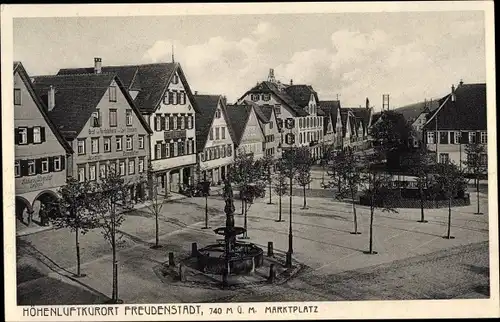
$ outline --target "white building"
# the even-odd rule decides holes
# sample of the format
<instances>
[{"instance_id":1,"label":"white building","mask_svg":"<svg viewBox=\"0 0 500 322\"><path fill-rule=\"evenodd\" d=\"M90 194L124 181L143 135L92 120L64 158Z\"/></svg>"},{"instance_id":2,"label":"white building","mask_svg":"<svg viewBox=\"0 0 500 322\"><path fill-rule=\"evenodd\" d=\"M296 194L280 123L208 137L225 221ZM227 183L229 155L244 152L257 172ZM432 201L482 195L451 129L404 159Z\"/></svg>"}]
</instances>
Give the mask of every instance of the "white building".
<instances>
[{"instance_id":1,"label":"white building","mask_svg":"<svg viewBox=\"0 0 500 322\"><path fill-rule=\"evenodd\" d=\"M264 142L265 140L263 130L259 122L253 105L239 104L241 105L227 105L227 112L233 133L234 133L234 142L236 150L236 154L241 153L248 154L252 153L254 156L254 161L263 158L264 154Z\"/></svg>"}]
</instances>

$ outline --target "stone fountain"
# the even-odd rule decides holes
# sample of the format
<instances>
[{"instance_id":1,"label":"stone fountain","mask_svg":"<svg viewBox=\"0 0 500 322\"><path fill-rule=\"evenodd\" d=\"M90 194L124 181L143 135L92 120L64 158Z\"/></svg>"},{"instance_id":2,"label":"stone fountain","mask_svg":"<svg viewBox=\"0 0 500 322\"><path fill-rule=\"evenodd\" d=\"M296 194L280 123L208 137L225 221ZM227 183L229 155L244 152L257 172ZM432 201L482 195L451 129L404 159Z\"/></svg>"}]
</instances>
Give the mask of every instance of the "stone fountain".
<instances>
[{"instance_id":1,"label":"stone fountain","mask_svg":"<svg viewBox=\"0 0 500 322\"><path fill-rule=\"evenodd\" d=\"M205 273L220 274L223 276L223 284L227 284L227 278L231 275L237 275L248 274L252 272L257 268L263 265L263 250L259 247L251 243L237 241L236 237L242 234L246 231L244 228L235 226L234 217L234 213L235 209L233 199L233 191L230 183L226 180L223 192L223 197L225 201L225 206L224 211L226 215L226 219L225 226L214 229L215 234L225 237L219 243L208 245L198 250L195 255L197 259L197 269Z\"/></svg>"}]
</instances>

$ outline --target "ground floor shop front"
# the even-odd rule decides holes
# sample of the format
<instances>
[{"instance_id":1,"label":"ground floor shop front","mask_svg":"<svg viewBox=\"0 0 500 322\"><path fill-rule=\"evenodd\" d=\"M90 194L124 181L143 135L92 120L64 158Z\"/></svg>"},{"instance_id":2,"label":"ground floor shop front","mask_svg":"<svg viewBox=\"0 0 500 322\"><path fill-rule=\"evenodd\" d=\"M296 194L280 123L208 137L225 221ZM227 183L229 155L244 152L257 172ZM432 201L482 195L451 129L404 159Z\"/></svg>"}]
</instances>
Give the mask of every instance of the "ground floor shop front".
<instances>
[{"instance_id":1,"label":"ground floor shop front","mask_svg":"<svg viewBox=\"0 0 500 322\"><path fill-rule=\"evenodd\" d=\"M195 181L195 165L191 165L187 166L184 166L172 169L162 170L156 172L155 177L159 189L159 193L165 195L171 192L177 193L181 191L184 186L193 184Z\"/></svg>"}]
</instances>

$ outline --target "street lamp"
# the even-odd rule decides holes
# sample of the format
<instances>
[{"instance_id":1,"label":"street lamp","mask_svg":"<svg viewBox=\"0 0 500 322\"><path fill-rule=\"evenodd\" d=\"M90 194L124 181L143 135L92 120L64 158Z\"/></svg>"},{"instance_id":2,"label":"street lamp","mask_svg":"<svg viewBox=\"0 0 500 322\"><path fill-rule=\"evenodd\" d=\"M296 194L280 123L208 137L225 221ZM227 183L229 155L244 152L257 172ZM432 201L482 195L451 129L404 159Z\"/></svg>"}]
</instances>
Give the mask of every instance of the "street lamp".
<instances>
[{"instance_id":1,"label":"street lamp","mask_svg":"<svg viewBox=\"0 0 500 322\"><path fill-rule=\"evenodd\" d=\"M289 131L285 137L286 143L290 146L289 153L290 160L289 165L290 166L289 173L290 182L289 201L290 205L289 210L289 229L288 250L286 254L286 267L291 268L292 266L293 242L292 219L292 204L293 182L293 175L294 157L292 147L295 143L295 139L294 135L292 131L295 126L295 120L292 118L287 118L285 122L285 126Z\"/></svg>"}]
</instances>

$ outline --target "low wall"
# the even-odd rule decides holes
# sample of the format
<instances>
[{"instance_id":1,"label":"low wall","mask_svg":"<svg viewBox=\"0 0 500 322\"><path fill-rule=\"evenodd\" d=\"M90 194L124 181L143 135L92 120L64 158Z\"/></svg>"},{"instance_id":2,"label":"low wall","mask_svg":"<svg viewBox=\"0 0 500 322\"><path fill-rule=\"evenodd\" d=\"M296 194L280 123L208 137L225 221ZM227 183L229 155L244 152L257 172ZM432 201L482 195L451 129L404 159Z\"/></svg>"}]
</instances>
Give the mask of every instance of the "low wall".
<instances>
[{"instance_id":1,"label":"low wall","mask_svg":"<svg viewBox=\"0 0 500 322\"><path fill-rule=\"evenodd\" d=\"M420 199L408 198L399 197L395 195L394 198L385 201L383 205L394 208L421 208L421 203ZM448 200L424 200L423 204L424 208L448 208ZM460 198L453 198L451 201L451 206L454 207L462 206L466 206L470 205L470 198L469 194L465 194L465 196ZM360 204L368 206L370 205L369 199L365 196L360 196ZM381 206L380 204L376 206Z\"/></svg>"}]
</instances>

